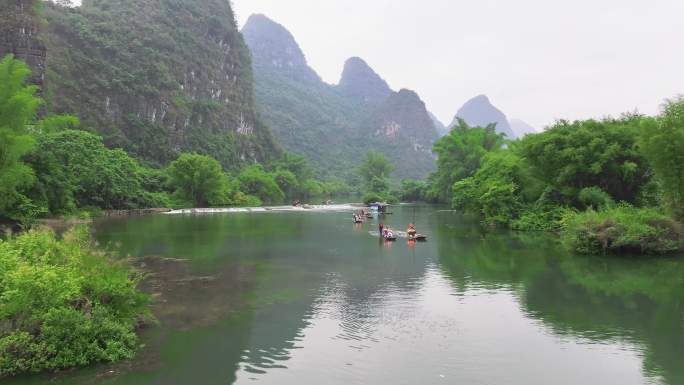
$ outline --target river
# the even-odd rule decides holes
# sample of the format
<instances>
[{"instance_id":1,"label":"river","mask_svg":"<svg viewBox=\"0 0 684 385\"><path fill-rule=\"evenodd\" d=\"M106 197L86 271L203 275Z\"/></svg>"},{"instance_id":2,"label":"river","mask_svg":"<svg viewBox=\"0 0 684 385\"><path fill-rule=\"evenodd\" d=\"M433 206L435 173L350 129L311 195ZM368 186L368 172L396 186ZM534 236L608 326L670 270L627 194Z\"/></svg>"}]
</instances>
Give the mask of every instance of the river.
<instances>
[{"instance_id":1,"label":"river","mask_svg":"<svg viewBox=\"0 0 684 385\"><path fill-rule=\"evenodd\" d=\"M393 243L382 242L368 232L377 229L377 219L353 226L349 208L342 206L329 210L266 211L179 215L172 214L100 221L96 226L97 241L130 258L149 274L143 288L152 294L159 325L141 331L142 350L132 361L50 375L31 375L5 381L9 384L102 384L114 385L303 384L684 384L684 258L644 259L575 256L567 253L554 235L482 230L472 219L433 206L397 206L382 221L400 230L412 221L430 238L425 243L411 244L401 238Z\"/></svg>"}]
</instances>

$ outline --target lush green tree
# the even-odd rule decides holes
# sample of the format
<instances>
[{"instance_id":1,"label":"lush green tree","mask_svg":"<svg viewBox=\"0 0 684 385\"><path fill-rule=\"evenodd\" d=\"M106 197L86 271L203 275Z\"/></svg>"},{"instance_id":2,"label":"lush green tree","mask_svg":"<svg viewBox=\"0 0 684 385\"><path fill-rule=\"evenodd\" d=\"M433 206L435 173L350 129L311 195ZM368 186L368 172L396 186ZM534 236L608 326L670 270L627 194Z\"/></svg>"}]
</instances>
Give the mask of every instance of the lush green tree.
<instances>
[{"instance_id":1,"label":"lush green tree","mask_svg":"<svg viewBox=\"0 0 684 385\"><path fill-rule=\"evenodd\" d=\"M430 195L437 200L445 202L450 201L452 194L452 188L455 182L474 175L480 167L482 159L486 153L500 149L504 142L504 135L495 132L495 123L485 127L470 127L460 118L457 125L451 129L450 133L439 139L433 147L433 152L438 155L437 165L438 169L430 176Z\"/></svg>"},{"instance_id":2,"label":"lush green tree","mask_svg":"<svg viewBox=\"0 0 684 385\"><path fill-rule=\"evenodd\" d=\"M297 183L302 184L313 177L313 172L307 160L301 155L290 153L284 153L282 157L274 163L274 170L283 170L291 172L297 178Z\"/></svg>"},{"instance_id":3,"label":"lush green tree","mask_svg":"<svg viewBox=\"0 0 684 385\"><path fill-rule=\"evenodd\" d=\"M23 62L14 59L11 54L0 61L0 217L20 220L21 214L30 203L29 199L21 192L33 184L35 180L32 170L21 161L21 157L32 149L34 141L29 132L29 125L35 124L36 110L42 101L34 95L37 89L35 86L27 86L24 81L31 72Z\"/></svg>"},{"instance_id":4,"label":"lush green tree","mask_svg":"<svg viewBox=\"0 0 684 385\"><path fill-rule=\"evenodd\" d=\"M295 174L288 170L284 169L279 169L271 173L276 182L278 186L287 198L291 198L300 193L301 187ZM305 183L310 180L304 180Z\"/></svg>"},{"instance_id":5,"label":"lush green tree","mask_svg":"<svg viewBox=\"0 0 684 385\"><path fill-rule=\"evenodd\" d=\"M540 185L531 178L523 160L510 150L487 153L482 160L482 167L472 176L456 182L453 188L453 207L466 211L470 211L480 214L488 224L508 224L514 219L518 217L526 202L533 201L540 195Z\"/></svg>"},{"instance_id":6,"label":"lush green tree","mask_svg":"<svg viewBox=\"0 0 684 385\"><path fill-rule=\"evenodd\" d=\"M333 179L322 183L323 194L330 196L339 195L344 195L352 193L352 190L348 184L341 180L337 179Z\"/></svg>"},{"instance_id":7,"label":"lush green tree","mask_svg":"<svg viewBox=\"0 0 684 385\"><path fill-rule=\"evenodd\" d=\"M365 184L367 191L379 193L380 192L386 192L389 188L389 178L394 169L394 167L383 154L375 151L369 151L359 167L359 173Z\"/></svg>"},{"instance_id":8,"label":"lush green tree","mask_svg":"<svg viewBox=\"0 0 684 385\"><path fill-rule=\"evenodd\" d=\"M315 180L311 179L306 181L302 187L303 195L308 198L320 196L324 193L324 186L319 182Z\"/></svg>"},{"instance_id":9,"label":"lush green tree","mask_svg":"<svg viewBox=\"0 0 684 385\"><path fill-rule=\"evenodd\" d=\"M209 205L220 205L230 203L228 197L228 181L226 176L218 161L209 156L192 153L185 153L180 155L177 159L170 164L167 170L169 177L169 185L176 190L176 193L193 204L197 207Z\"/></svg>"},{"instance_id":10,"label":"lush green tree","mask_svg":"<svg viewBox=\"0 0 684 385\"><path fill-rule=\"evenodd\" d=\"M131 270L124 260L117 260L92 247L85 227L68 231L60 240L52 232L44 230L26 232L18 237L0 242L0 350L0 378L21 373L60 369L100 362L109 362L132 358L138 346L135 328L143 321L152 319L148 307L149 297L135 289L142 277Z\"/></svg>"},{"instance_id":11,"label":"lush green tree","mask_svg":"<svg viewBox=\"0 0 684 385\"><path fill-rule=\"evenodd\" d=\"M653 169L663 191L666 203L678 219L684 219L684 96L664 103L662 114L659 118L642 120L639 148L644 157L648 159L650 165Z\"/></svg>"},{"instance_id":12,"label":"lush green tree","mask_svg":"<svg viewBox=\"0 0 684 385\"><path fill-rule=\"evenodd\" d=\"M324 182L314 179L312 170L307 160L303 157L299 155L290 153L285 153L281 158L269 165L266 169L273 177L287 199L302 199L316 197L324 194L329 195L348 193L349 189L344 183L338 180L334 180L329 182Z\"/></svg>"},{"instance_id":13,"label":"lush green tree","mask_svg":"<svg viewBox=\"0 0 684 385\"><path fill-rule=\"evenodd\" d=\"M47 207L52 214L64 214L81 207L96 207L104 209L128 209L146 205L143 199L143 192L139 163L120 149L109 149L105 147L100 136L82 130L66 130L38 135L35 149L25 158L35 171L37 182L29 195L37 202Z\"/></svg>"},{"instance_id":14,"label":"lush green tree","mask_svg":"<svg viewBox=\"0 0 684 385\"><path fill-rule=\"evenodd\" d=\"M244 192L255 196L264 202L269 203L277 203L281 202L285 199L285 195L279 186L273 174L269 173L264 170L263 166L256 164L243 169L238 176L239 181L241 186L240 190Z\"/></svg>"},{"instance_id":15,"label":"lush green tree","mask_svg":"<svg viewBox=\"0 0 684 385\"><path fill-rule=\"evenodd\" d=\"M649 181L650 171L645 160L636 148L636 142L642 117L633 115L627 115L619 119L592 120L569 122L561 120L542 133L527 136L520 142L519 153L530 166L535 175L549 186L559 192L563 203L580 207L579 194L582 189L595 186L606 192L614 199L618 201L634 202L645 184Z\"/></svg>"},{"instance_id":16,"label":"lush green tree","mask_svg":"<svg viewBox=\"0 0 684 385\"><path fill-rule=\"evenodd\" d=\"M43 101L35 95L37 87L25 85L25 81L30 71L24 63L8 55L0 63L0 217L9 218L23 223L27 223L48 209L45 205L37 204L27 196L27 192L34 184L36 180L34 171L24 161L23 157L33 149L35 145L34 136L57 131L69 127L78 125L78 121L75 117L63 115L57 116L48 116L41 120L37 120L36 115L37 108Z\"/></svg>"},{"instance_id":17,"label":"lush green tree","mask_svg":"<svg viewBox=\"0 0 684 385\"><path fill-rule=\"evenodd\" d=\"M409 179L405 179L401 181L400 192L399 196L402 201L420 201L425 200L427 186L426 182L418 180Z\"/></svg>"}]
</instances>

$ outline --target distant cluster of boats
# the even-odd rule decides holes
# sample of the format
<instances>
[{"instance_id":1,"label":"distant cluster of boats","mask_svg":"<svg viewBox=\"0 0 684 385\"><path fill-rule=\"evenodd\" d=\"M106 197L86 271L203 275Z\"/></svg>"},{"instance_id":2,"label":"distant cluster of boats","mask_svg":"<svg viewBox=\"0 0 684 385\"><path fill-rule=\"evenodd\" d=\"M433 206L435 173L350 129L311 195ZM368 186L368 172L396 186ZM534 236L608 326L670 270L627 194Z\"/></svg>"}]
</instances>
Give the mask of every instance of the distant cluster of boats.
<instances>
[{"instance_id":1,"label":"distant cluster of boats","mask_svg":"<svg viewBox=\"0 0 684 385\"><path fill-rule=\"evenodd\" d=\"M419 234L412 223L409 224L406 231L398 231L384 225L383 221L378 221L378 232L370 231L371 235L379 237L387 241L395 241L399 237L408 239L410 241L427 241L427 235ZM364 208L359 211L352 214L354 224L362 224L368 219L374 218L376 214L380 216L388 215L393 213L387 211L389 206L389 205L382 203L375 203L369 205L368 209Z\"/></svg>"}]
</instances>

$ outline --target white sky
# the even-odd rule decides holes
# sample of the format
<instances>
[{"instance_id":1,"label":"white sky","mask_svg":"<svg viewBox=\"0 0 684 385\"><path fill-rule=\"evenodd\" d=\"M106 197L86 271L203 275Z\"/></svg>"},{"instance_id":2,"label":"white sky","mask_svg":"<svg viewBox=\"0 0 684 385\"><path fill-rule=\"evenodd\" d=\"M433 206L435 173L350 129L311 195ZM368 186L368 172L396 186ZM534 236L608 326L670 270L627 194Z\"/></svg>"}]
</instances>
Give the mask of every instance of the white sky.
<instances>
[{"instance_id":1,"label":"white sky","mask_svg":"<svg viewBox=\"0 0 684 385\"><path fill-rule=\"evenodd\" d=\"M232 0L241 27L251 13L262 13L282 24L295 36L312 67L329 83L337 83L345 60L351 56L362 56L394 89L409 88L418 92L429 108L445 123L449 123L460 106L471 97L483 93L510 118L520 118L539 128L551 123L557 118L569 119L599 117L637 110L642 113L655 114L662 100L684 92L684 0L313 0Z\"/></svg>"}]
</instances>

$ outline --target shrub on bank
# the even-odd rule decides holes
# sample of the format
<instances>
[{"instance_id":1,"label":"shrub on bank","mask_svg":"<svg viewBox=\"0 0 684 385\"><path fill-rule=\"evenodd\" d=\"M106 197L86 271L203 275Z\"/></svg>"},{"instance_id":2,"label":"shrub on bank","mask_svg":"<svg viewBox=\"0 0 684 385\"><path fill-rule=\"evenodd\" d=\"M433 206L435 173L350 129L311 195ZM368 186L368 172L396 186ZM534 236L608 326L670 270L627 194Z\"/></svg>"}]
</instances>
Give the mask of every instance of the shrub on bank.
<instances>
[{"instance_id":1,"label":"shrub on bank","mask_svg":"<svg viewBox=\"0 0 684 385\"><path fill-rule=\"evenodd\" d=\"M369 204L377 202L392 203L397 203L398 199L394 196L389 193L384 193L368 192L363 195L363 204Z\"/></svg>"},{"instance_id":2,"label":"shrub on bank","mask_svg":"<svg viewBox=\"0 0 684 385\"><path fill-rule=\"evenodd\" d=\"M522 231L551 231L555 232L561 229L563 217L575 211L561 206L548 206L546 207L533 207L522 211L517 219L513 220L510 225L511 229Z\"/></svg>"},{"instance_id":3,"label":"shrub on bank","mask_svg":"<svg viewBox=\"0 0 684 385\"><path fill-rule=\"evenodd\" d=\"M92 246L85 226L69 231L60 239L50 230L33 230L6 241L0 241L0 377L26 372L53 370L86 365L96 362L111 362L132 357L138 347L135 330L139 323L152 318L148 308L149 297L135 289L141 275L135 274L124 261L117 261Z\"/></svg>"},{"instance_id":4,"label":"shrub on bank","mask_svg":"<svg viewBox=\"0 0 684 385\"><path fill-rule=\"evenodd\" d=\"M565 242L571 249L584 254L618 253L631 254L655 254L659 255L678 252L684 250L684 233L681 224L653 209L647 208L635 208L624 204L613 208L597 211L591 209L584 212L569 212L563 219L562 235Z\"/></svg>"}]
</instances>

